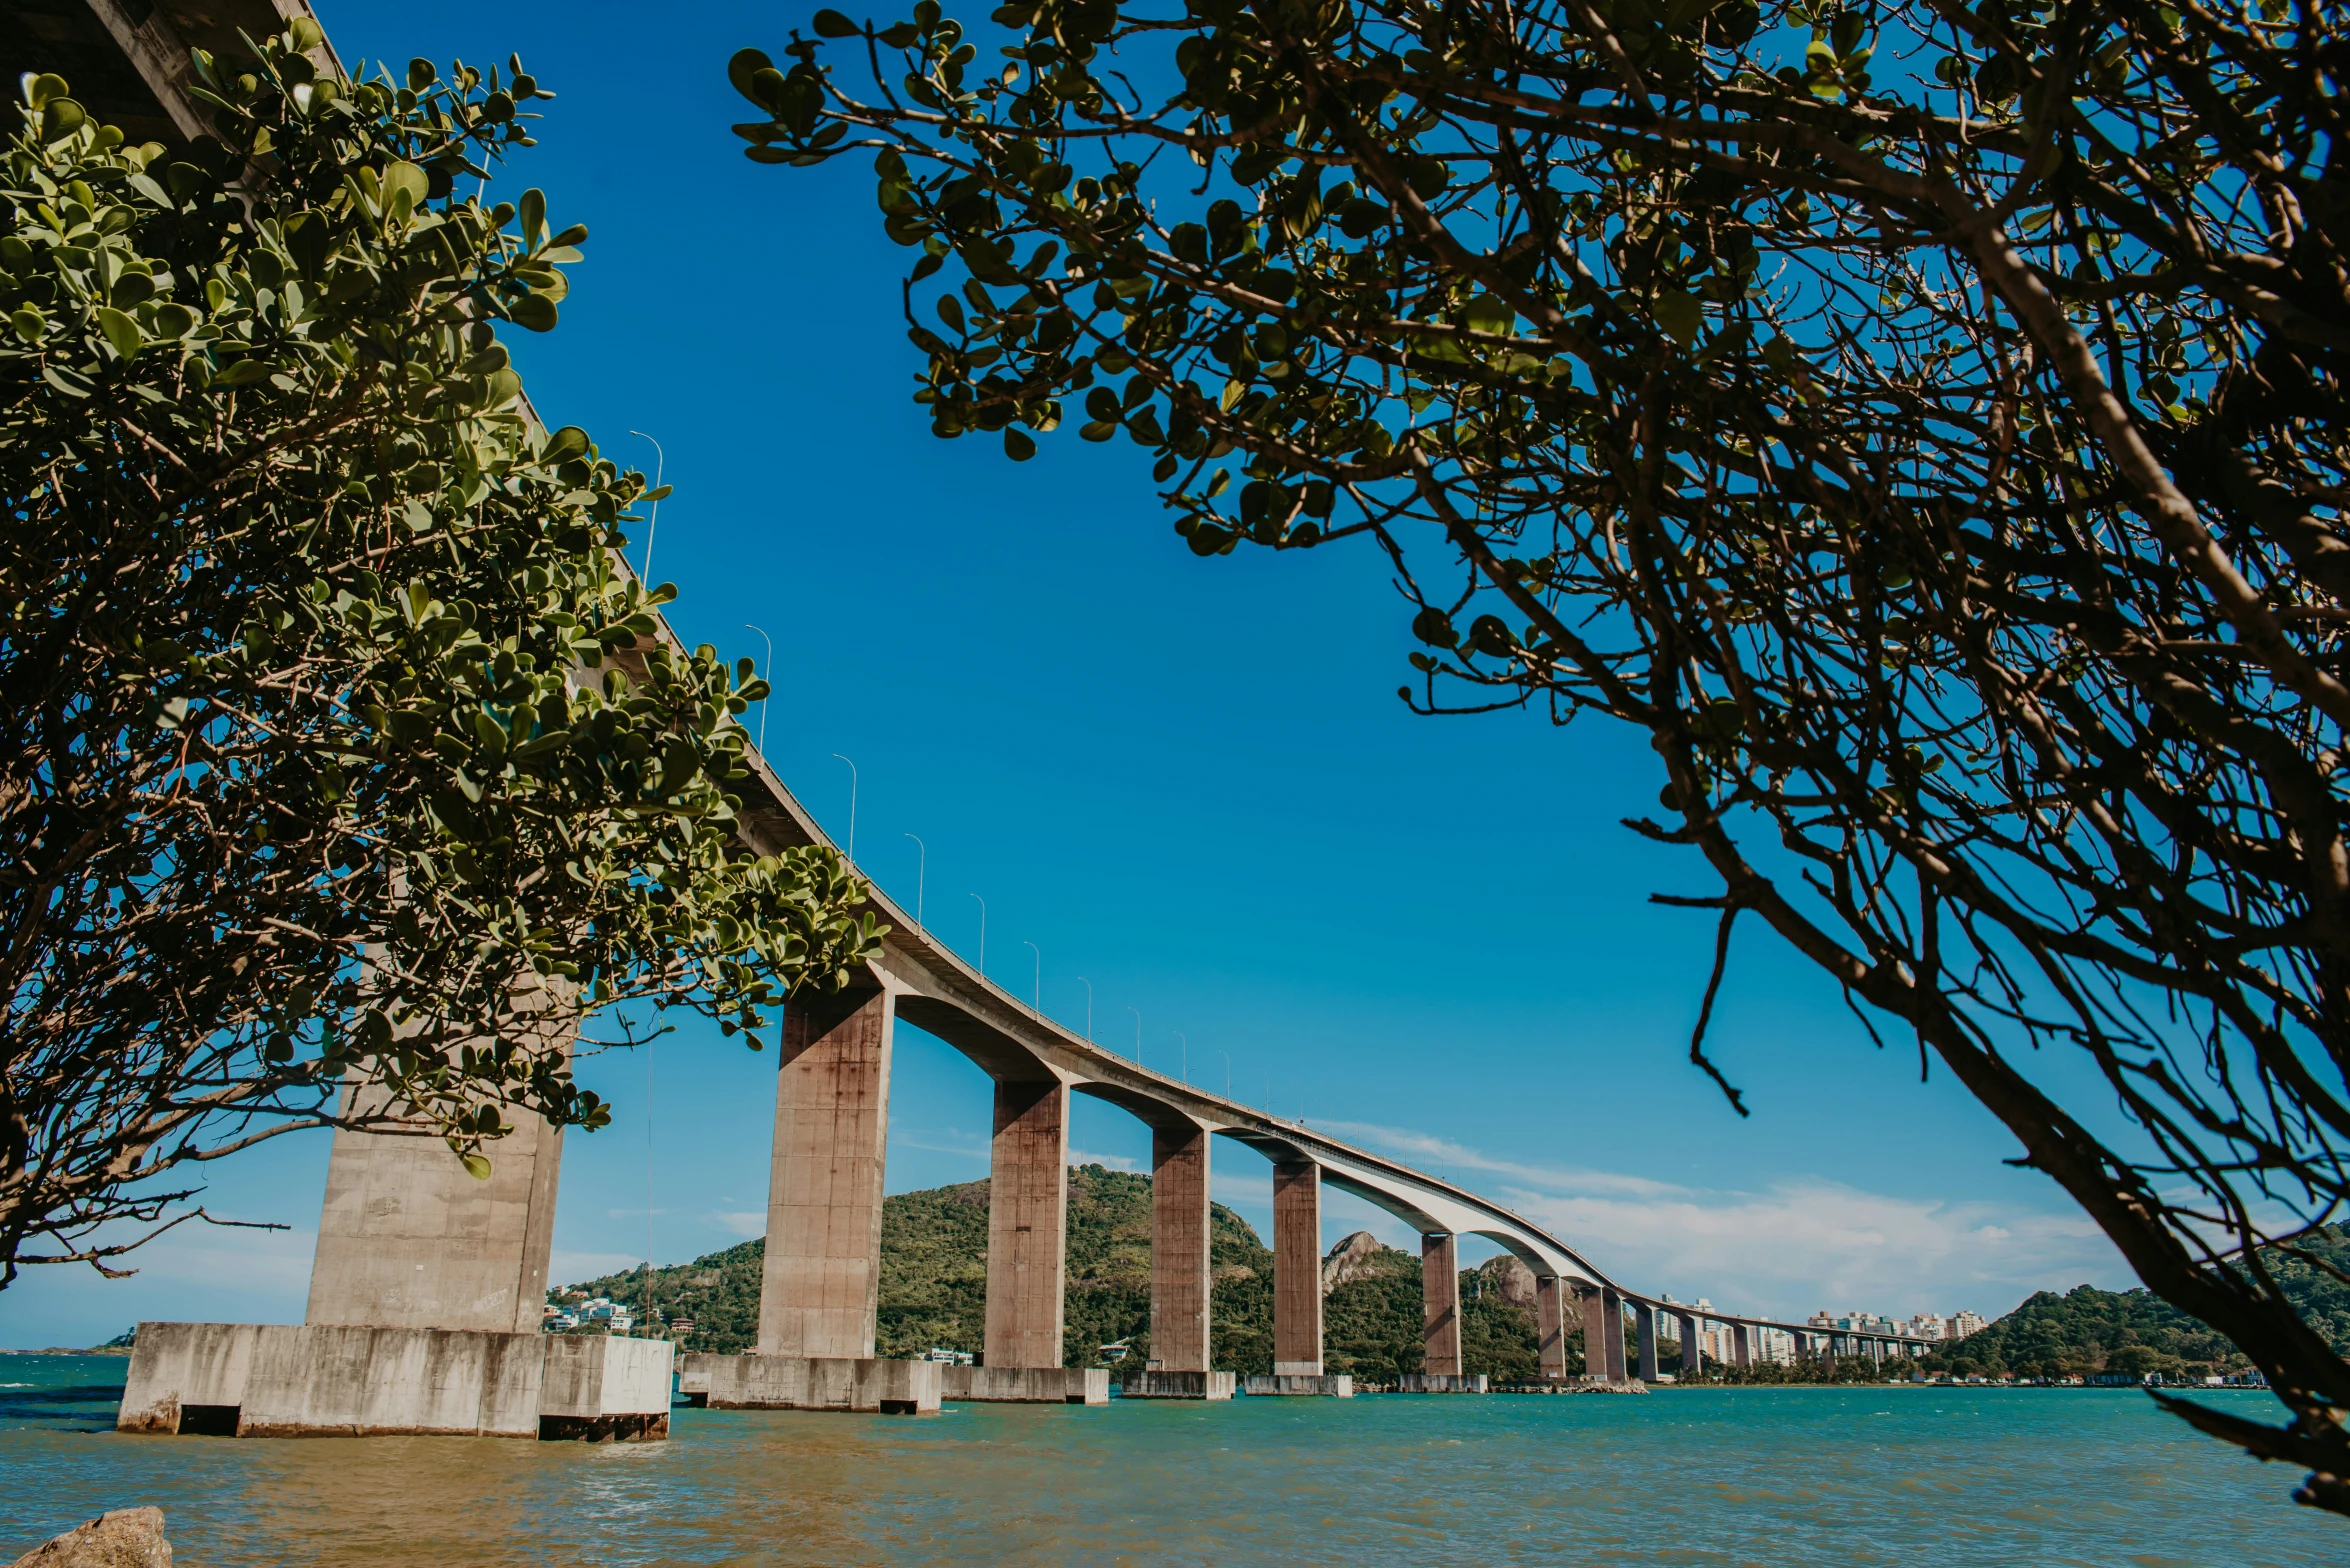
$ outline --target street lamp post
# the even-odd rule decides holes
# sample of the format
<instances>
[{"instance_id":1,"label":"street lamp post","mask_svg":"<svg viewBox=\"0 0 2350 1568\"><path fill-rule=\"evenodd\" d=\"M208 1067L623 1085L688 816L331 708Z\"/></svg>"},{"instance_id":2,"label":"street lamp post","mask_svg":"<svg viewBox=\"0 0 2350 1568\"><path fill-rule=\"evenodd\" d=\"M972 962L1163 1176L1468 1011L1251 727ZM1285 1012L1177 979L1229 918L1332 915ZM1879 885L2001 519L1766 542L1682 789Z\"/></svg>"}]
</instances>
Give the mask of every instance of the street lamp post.
<instances>
[{"instance_id":1,"label":"street lamp post","mask_svg":"<svg viewBox=\"0 0 2350 1568\"><path fill-rule=\"evenodd\" d=\"M643 571L643 585L649 592L653 586L650 571L655 533L657 529L658 499L651 503ZM665 468L665 452L658 440L643 432L633 429L629 432L655 445L657 456L654 490L660 490L662 482L662 474Z\"/></svg>"},{"instance_id":2,"label":"street lamp post","mask_svg":"<svg viewBox=\"0 0 2350 1568\"><path fill-rule=\"evenodd\" d=\"M1143 1050L1143 1021L1138 1009L1130 1005L1125 1009L1134 1014L1136 1023L1136 1053L1135 1060L1138 1066L1144 1065Z\"/></svg>"},{"instance_id":3,"label":"street lamp post","mask_svg":"<svg viewBox=\"0 0 2350 1568\"><path fill-rule=\"evenodd\" d=\"M1188 1039L1181 1031L1173 1031L1174 1037L1181 1041L1181 1049L1179 1075L1182 1081L1188 1085Z\"/></svg>"},{"instance_id":4,"label":"street lamp post","mask_svg":"<svg viewBox=\"0 0 2350 1568\"><path fill-rule=\"evenodd\" d=\"M1032 994L1032 1011L1041 1022L1041 950L1034 942L1023 938L1023 945L1030 946L1035 957L1035 970Z\"/></svg>"},{"instance_id":5,"label":"street lamp post","mask_svg":"<svg viewBox=\"0 0 2350 1568\"><path fill-rule=\"evenodd\" d=\"M1231 1100L1231 1060L1227 1052L1220 1050L1216 1053L1224 1059L1226 1067L1226 1077L1225 1096L1227 1100Z\"/></svg>"},{"instance_id":6,"label":"street lamp post","mask_svg":"<svg viewBox=\"0 0 2350 1568\"><path fill-rule=\"evenodd\" d=\"M924 886L926 875L926 844L918 836L911 833L903 834L917 843L919 851L918 865L917 908L916 924L918 929L924 925L922 915Z\"/></svg>"},{"instance_id":7,"label":"street lamp post","mask_svg":"<svg viewBox=\"0 0 2350 1568\"><path fill-rule=\"evenodd\" d=\"M763 629L751 623L744 623L747 628L758 632L766 642L767 659L760 678L771 686L772 648L772 639ZM760 709L760 723L758 749L764 756L764 741L765 723L772 694L771 689L768 697L762 699Z\"/></svg>"},{"instance_id":8,"label":"street lamp post","mask_svg":"<svg viewBox=\"0 0 2350 1568\"><path fill-rule=\"evenodd\" d=\"M1088 1043L1092 1043L1093 1004L1093 989L1087 977L1078 976L1079 981L1087 987L1088 1001L1086 1016L1086 1038Z\"/></svg>"},{"instance_id":9,"label":"street lamp post","mask_svg":"<svg viewBox=\"0 0 2350 1568\"><path fill-rule=\"evenodd\" d=\"M968 894L979 903L980 909L978 968L981 978L985 979L985 945L987 912L984 898L974 893Z\"/></svg>"},{"instance_id":10,"label":"street lamp post","mask_svg":"<svg viewBox=\"0 0 2350 1568\"><path fill-rule=\"evenodd\" d=\"M835 759L843 761L850 767L852 776L852 792L847 849L848 859L853 863L855 859L855 834L858 784L857 768L853 761L842 754L834 753Z\"/></svg>"}]
</instances>

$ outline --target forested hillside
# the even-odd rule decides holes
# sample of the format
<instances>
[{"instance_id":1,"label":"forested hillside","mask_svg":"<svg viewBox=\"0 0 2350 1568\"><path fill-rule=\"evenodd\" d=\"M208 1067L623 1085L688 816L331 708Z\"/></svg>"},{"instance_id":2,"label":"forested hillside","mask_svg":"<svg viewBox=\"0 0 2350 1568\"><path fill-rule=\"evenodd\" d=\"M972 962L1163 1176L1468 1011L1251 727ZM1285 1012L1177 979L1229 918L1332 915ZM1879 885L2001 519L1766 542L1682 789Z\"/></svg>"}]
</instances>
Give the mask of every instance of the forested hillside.
<instances>
[{"instance_id":1,"label":"forested hillside","mask_svg":"<svg viewBox=\"0 0 2350 1568\"><path fill-rule=\"evenodd\" d=\"M887 1197L876 1349L884 1356L912 1356L934 1346L975 1352L982 1348L989 1183L982 1181ZM1124 1341L1131 1364L1140 1365L1149 1355L1150 1188L1147 1177L1089 1165L1070 1170L1066 1358L1071 1365L1102 1364L1101 1347ZM1328 1369L1379 1382L1421 1368L1421 1267L1416 1256L1349 1240L1347 1277L1329 1290L1324 1311ZM1212 1208L1214 1365L1243 1373L1271 1371L1272 1359L1272 1253L1248 1223L1220 1204ZM654 1300L665 1318L690 1317L696 1325L683 1347L723 1352L747 1349L755 1342L763 1242L755 1240L655 1273ZM1535 1335L1530 1302L1512 1301L1496 1266L1463 1274L1463 1333L1466 1370L1512 1380L1535 1375ZM646 1292L643 1268L567 1287L641 1306ZM1570 1338L1570 1370L1580 1370L1580 1334Z\"/></svg>"}]
</instances>

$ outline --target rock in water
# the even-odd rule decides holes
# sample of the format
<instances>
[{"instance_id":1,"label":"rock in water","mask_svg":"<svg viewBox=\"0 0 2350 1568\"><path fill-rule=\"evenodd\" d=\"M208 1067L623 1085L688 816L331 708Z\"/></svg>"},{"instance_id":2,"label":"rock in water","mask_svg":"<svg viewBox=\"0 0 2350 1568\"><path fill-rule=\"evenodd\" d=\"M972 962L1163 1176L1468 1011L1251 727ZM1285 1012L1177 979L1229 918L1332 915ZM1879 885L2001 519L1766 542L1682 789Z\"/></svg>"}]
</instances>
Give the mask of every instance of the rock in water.
<instances>
[{"instance_id":1,"label":"rock in water","mask_svg":"<svg viewBox=\"0 0 2350 1568\"><path fill-rule=\"evenodd\" d=\"M17 1559L11 1568L170 1568L172 1552L164 1533L164 1515L160 1509L151 1506L110 1511L99 1518L55 1538Z\"/></svg>"}]
</instances>

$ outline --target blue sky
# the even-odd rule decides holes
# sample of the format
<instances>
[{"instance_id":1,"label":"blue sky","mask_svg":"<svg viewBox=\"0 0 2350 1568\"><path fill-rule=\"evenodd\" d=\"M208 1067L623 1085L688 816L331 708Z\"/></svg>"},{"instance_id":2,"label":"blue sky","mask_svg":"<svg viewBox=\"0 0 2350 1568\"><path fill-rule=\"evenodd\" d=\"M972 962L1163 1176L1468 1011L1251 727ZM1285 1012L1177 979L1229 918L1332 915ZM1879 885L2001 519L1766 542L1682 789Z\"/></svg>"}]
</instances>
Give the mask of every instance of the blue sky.
<instances>
[{"instance_id":1,"label":"blue sky","mask_svg":"<svg viewBox=\"0 0 2350 1568\"><path fill-rule=\"evenodd\" d=\"M649 28L641 6L321 3L344 59L523 61L559 98L503 186L546 188L552 220L592 228L558 332L513 345L540 411L649 468L658 436L676 494L660 511L653 574L680 585L679 630L735 655L774 656L767 748L796 794L845 841L854 758L860 867L908 905L925 839L927 924L973 956L985 897L989 973L1026 995L1040 949L1045 1009L1081 1027L1091 980L1096 1035L1148 1060L1190 1075L1463 1180L1551 1223L1627 1283L1749 1310L2004 1311L2033 1288L2131 1282L2119 1259L2043 1177L2002 1166L2015 1144L1945 1076L1921 1086L1913 1050L1876 1050L1830 986L1754 926L1743 934L1712 1047L1755 1111L1740 1121L1685 1057L1712 936L1707 916L1648 906L1649 891L1708 891L1703 872L1616 825L1653 805L1661 773L1639 737L1589 720L1563 732L1521 714L1432 721L1401 707L1409 615L1368 548L1194 559L1155 504L1140 449L1055 437L1017 468L990 441L937 442L907 396L918 361L897 317L905 253L881 236L870 171L856 163L807 172L750 165L726 126L747 113L723 77L734 48L780 45L793 8L676 7ZM710 1032L684 1031L655 1049L649 1137L642 1057L591 1060L581 1076L619 1104L611 1129L567 1139L555 1272L574 1278L645 1255L674 1263L758 1233L774 1066ZM89 1342L144 1317L298 1321L323 1178L325 1141L303 1135L226 1164L207 1199L218 1212L293 1228L175 1234L127 1281L39 1269L0 1296L0 1346ZM952 1050L900 1028L888 1179L892 1192L984 1176L987 1080ZM1080 1098L1072 1145L1105 1163L1147 1167L1148 1134L1120 1112ZM1264 1226L1270 1173L1258 1156L1219 1142L1216 1194ZM1325 1242L1359 1225L1405 1241L1395 1222L1333 1196Z\"/></svg>"}]
</instances>

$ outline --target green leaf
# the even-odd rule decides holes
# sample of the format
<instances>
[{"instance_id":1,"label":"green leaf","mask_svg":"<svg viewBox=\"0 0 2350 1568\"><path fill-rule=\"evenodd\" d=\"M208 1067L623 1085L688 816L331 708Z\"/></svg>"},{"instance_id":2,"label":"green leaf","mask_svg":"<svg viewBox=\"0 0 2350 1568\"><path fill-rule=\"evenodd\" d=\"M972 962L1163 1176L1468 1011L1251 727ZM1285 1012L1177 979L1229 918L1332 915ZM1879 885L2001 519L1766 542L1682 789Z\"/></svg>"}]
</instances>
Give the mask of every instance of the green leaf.
<instances>
[{"instance_id":1,"label":"green leaf","mask_svg":"<svg viewBox=\"0 0 2350 1568\"><path fill-rule=\"evenodd\" d=\"M534 187L525 191L520 199L519 214L524 242L535 249L545 233L545 197L543 191Z\"/></svg>"},{"instance_id":2,"label":"green leaf","mask_svg":"<svg viewBox=\"0 0 2350 1568\"><path fill-rule=\"evenodd\" d=\"M1681 346L1687 347L1695 340L1702 325L1703 315L1701 303L1694 295L1679 290L1664 290L1657 295L1652 306L1652 312L1660 326Z\"/></svg>"},{"instance_id":3,"label":"green leaf","mask_svg":"<svg viewBox=\"0 0 2350 1568\"><path fill-rule=\"evenodd\" d=\"M552 331L558 323L559 315L556 303L546 295L533 293L525 295L508 303L507 311L509 318L534 333Z\"/></svg>"},{"instance_id":4,"label":"green leaf","mask_svg":"<svg viewBox=\"0 0 2350 1568\"><path fill-rule=\"evenodd\" d=\"M144 343L138 325L125 313L110 306L101 306L96 313L97 322L102 332L117 354L127 360L135 357Z\"/></svg>"},{"instance_id":5,"label":"green leaf","mask_svg":"<svg viewBox=\"0 0 2350 1568\"><path fill-rule=\"evenodd\" d=\"M476 1180L486 1181L491 1177L493 1170L490 1160L478 1152L468 1152L461 1153L460 1158L466 1172Z\"/></svg>"},{"instance_id":6,"label":"green leaf","mask_svg":"<svg viewBox=\"0 0 2350 1568\"><path fill-rule=\"evenodd\" d=\"M856 36L860 31L857 25L841 12L828 8L818 10L812 20L813 29L820 37L837 38Z\"/></svg>"},{"instance_id":7,"label":"green leaf","mask_svg":"<svg viewBox=\"0 0 2350 1568\"><path fill-rule=\"evenodd\" d=\"M1036 444L1030 436L1017 428L1006 427L1002 436L1006 453L1013 461L1023 462L1033 457L1037 449Z\"/></svg>"}]
</instances>

